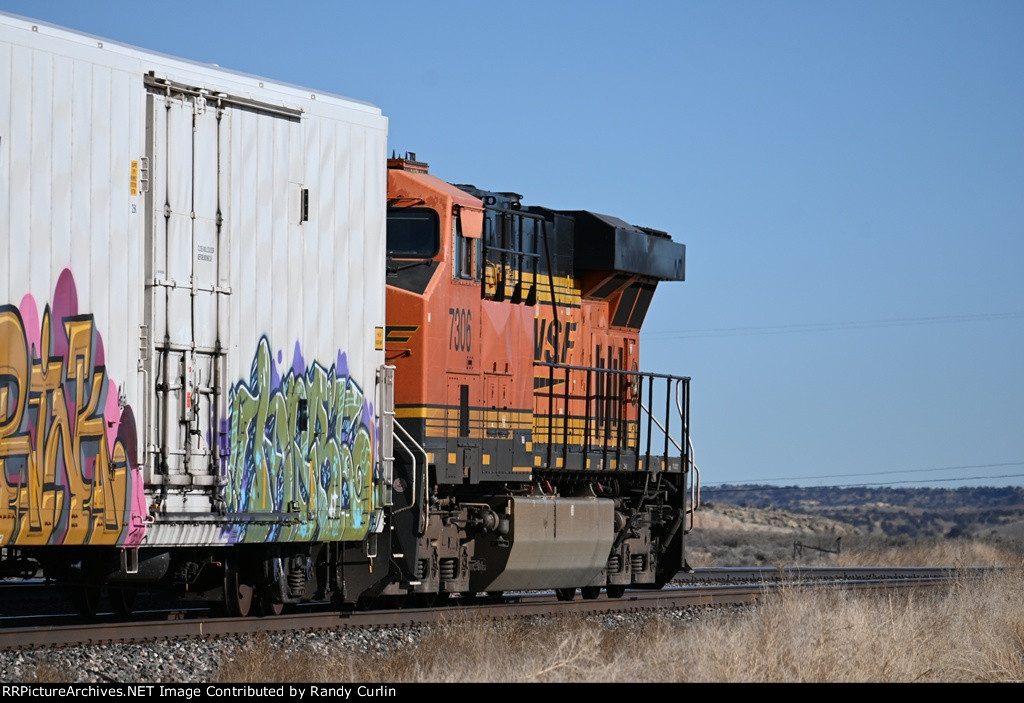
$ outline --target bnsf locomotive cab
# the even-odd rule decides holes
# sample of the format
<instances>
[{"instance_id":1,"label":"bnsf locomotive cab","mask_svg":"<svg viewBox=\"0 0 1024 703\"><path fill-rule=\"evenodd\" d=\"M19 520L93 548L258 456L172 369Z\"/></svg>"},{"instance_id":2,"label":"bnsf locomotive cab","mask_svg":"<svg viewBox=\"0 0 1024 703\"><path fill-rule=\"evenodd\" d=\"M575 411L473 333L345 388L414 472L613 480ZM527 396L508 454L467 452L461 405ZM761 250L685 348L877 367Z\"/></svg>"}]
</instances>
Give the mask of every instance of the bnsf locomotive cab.
<instances>
[{"instance_id":1,"label":"bnsf locomotive cab","mask_svg":"<svg viewBox=\"0 0 1024 703\"><path fill-rule=\"evenodd\" d=\"M395 417L406 439L395 452L395 513L391 535L401 573L389 591L437 595L554 587L566 598L579 586L586 595L661 584L683 566L682 538L691 501L687 502L689 379L639 371L639 331L658 282L683 279L686 249L663 233L586 211L560 211L524 205L519 194L451 184L429 174L427 165L410 156L389 159L386 360L396 369Z\"/></svg>"}]
</instances>

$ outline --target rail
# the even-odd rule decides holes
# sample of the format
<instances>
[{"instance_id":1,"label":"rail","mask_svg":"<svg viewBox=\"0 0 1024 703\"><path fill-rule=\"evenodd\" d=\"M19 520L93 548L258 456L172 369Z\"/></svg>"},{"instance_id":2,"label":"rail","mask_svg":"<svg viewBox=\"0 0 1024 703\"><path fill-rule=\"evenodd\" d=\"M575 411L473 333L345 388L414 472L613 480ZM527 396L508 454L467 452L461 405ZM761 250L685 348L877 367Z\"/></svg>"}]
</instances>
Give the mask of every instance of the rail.
<instances>
[{"instance_id":1,"label":"rail","mask_svg":"<svg viewBox=\"0 0 1024 703\"><path fill-rule=\"evenodd\" d=\"M707 607L756 604L774 589L864 589L868 590L933 588L965 578L977 578L1011 569L999 567L772 567L700 568L678 574L672 586L661 590L626 590L624 597L589 600L560 601L550 592L507 594L501 597L454 598L441 607L380 610L341 610L326 603L296 609L277 616L238 618L217 617L206 608L183 609L173 604L160 604L130 620L101 616L97 621L83 622L80 616L67 614L57 615L48 609L46 614L9 620L0 627L0 651L61 646L94 645L98 642L214 641L217 636L283 632L311 633L320 630L362 629L381 626L407 626L451 621L453 613L462 611L475 617L495 617L578 614L584 616L617 612L634 613L646 609ZM24 603L28 590L16 595L18 604Z\"/></svg>"}]
</instances>

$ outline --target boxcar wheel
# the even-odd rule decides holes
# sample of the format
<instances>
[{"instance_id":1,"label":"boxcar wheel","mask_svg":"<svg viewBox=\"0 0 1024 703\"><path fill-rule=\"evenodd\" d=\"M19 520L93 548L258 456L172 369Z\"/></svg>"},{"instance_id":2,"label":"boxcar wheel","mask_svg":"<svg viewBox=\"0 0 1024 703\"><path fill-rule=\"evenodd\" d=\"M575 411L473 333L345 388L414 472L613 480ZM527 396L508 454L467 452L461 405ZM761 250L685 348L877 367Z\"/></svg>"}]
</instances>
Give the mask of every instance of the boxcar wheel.
<instances>
[{"instance_id":1,"label":"boxcar wheel","mask_svg":"<svg viewBox=\"0 0 1024 703\"><path fill-rule=\"evenodd\" d=\"M67 592L69 598L77 614L83 617L90 618L95 617L98 611L98 606L102 592L102 588L98 585L82 583L69 585Z\"/></svg>"},{"instance_id":2,"label":"boxcar wheel","mask_svg":"<svg viewBox=\"0 0 1024 703\"><path fill-rule=\"evenodd\" d=\"M244 617L248 616L252 606L253 598L253 588L251 584L245 583L232 560L227 560L224 565L224 578L223 597L225 612L230 617Z\"/></svg>"},{"instance_id":3,"label":"boxcar wheel","mask_svg":"<svg viewBox=\"0 0 1024 703\"><path fill-rule=\"evenodd\" d=\"M600 593L600 586L590 586L588 587L583 587L580 589L582 598L585 600L590 600L597 599Z\"/></svg>"},{"instance_id":4,"label":"boxcar wheel","mask_svg":"<svg viewBox=\"0 0 1024 703\"><path fill-rule=\"evenodd\" d=\"M625 585L609 585L606 587L606 591L609 598L620 598L624 595L625 591Z\"/></svg>"},{"instance_id":5,"label":"boxcar wheel","mask_svg":"<svg viewBox=\"0 0 1024 703\"><path fill-rule=\"evenodd\" d=\"M63 582L64 590L76 613L84 618L92 618L96 616L103 589L102 584L91 575L94 570L87 561L79 565L70 567L64 576Z\"/></svg>"},{"instance_id":6,"label":"boxcar wheel","mask_svg":"<svg viewBox=\"0 0 1024 703\"><path fill-rule=\"evenodd\" d=\"M120 616L128 616L133 612L138 590L130 586L107 586L107 595L114 613Z\"/></svg>"}]
</instances>

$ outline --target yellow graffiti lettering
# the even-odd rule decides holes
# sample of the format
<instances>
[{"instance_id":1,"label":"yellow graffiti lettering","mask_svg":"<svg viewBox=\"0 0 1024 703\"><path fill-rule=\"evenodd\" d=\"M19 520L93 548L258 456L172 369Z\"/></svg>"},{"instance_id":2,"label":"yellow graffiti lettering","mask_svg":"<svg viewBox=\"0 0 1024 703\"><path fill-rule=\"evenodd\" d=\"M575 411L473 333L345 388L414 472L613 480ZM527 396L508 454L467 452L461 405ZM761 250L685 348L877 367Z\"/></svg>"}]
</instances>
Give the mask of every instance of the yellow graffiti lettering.
<instances>
[{"instance_id":1,"label":"yellow graffiti lettering","mask_svg":"<svg viewBox=\"0 0 1024 703\"><path fill-rule=\"evenodd\" d=\"M39 349L30 350L22 316L14 306L1 306L0 311L0 534L0 545L83 544L116 544L123 536L130 508L131 459L119 441L111 449L106 430L121 419L103 417L108 379L104 368L96 363L97 336L91 315L73 316L54 324L49 306L44 309L40 325ZM59 353L53 334L66 336L67 352Z\"/></svg>"}]
</instances>

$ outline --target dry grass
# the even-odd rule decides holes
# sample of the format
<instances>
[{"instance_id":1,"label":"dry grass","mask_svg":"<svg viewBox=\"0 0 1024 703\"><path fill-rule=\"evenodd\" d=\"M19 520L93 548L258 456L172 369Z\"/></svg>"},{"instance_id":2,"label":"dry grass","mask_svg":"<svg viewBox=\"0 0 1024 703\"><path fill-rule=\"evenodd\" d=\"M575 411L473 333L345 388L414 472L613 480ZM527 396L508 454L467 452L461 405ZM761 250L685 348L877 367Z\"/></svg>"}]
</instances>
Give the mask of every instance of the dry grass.
<instances>
[{"instance_id":1,"label":"dry grass","mask_svg":"<svg viewBox=\"0 0 1024 703\"><path fill-rule=\"evenodd\" d=\"M221 668L218 678L225 682L291 682L314 681L328 683L357 682L439 682L529 681L572 682L613 673L617 659L629 653L616 654L615 643L607 631L582 620L572 619L559 623L530 621L523 619L492 623L455 614L449 622L426 629L413 641L383 654L368 654L346 651L310 656L298 655L267 646L265 641L254 643Z\"/></svg>"},{"instance_id":2,"label":"dry grass","mask_svg":"<svg viewBox=\"0 0 1024 703\"><path fill-rule=\"evenodd\" d=\"M43 662L30 669L28 675L25 680L26 683L67 683L67 675L57 666L48 662Z\"/></svg>"},{"instance_id":3,"label":"dry grass","mask_svg":"<svg viewBox=\"0 0 1024 703\"><path fill-rule=\"evenodd\" d=\"M784 533L749 530L727 530L694 531L688 538L687 557L690 566L752 566L815 565L966 566L1024 565L1024 541L1001 538L971 539L947 539L847 535L842 537L838 554L809 548L816 547L834 551L837 547L835 534L816 532L794 532ZM799 542L807 546L799 556L793 547Z\"/></svg>"},{"instance_id":4,"label":"dry grass","mask_svg":"<svg viewBox=\"0 0 1024 703\"><path fill-rule=\"evenodd\" d=\"M702 623L691 631L710 655L685 662L689 669L687 680L708 681L778 682L1024 682L1024 579L1017 574L994 576L979 582L962 581L948 591L866 596L841 591L805 593L790 590L770 599L759 613L731 619L728 624Z\"/></svg>"},{"instance_id":5,"label":"dry grass","mask_svg":"<svg viewBox=\"0 0 1024 703\"><path fill-rule=\"evenodd\" d=\"M1024 547L1019 540L939 540L896 538L892 539L868 538L850 538L844 546L843 552L836 557L835 563L843 565L875 565L908 566L931 565L958 566L1024 566Z\"/></svg>"},{"instance_id":6,"label":"dry grass","mask_svg":"<svg viewBox=\"0 0 1024 703\"><path fill-rule=\"evenodd\" d=\"M947 589L901 594L866 595L841 591L805 593L790 589L771 597L758 609L729 614L706 612L695 621L648 620L645 624L611 628L589 620L483 622L461 618L432 629L412 642L381 655L342 651L312 655L288 654L259 642L220 668L221 681L239 682L625 682L1024 682L1024 575L1013 573L962 581Z\"/></svg>"}]
</instances>

